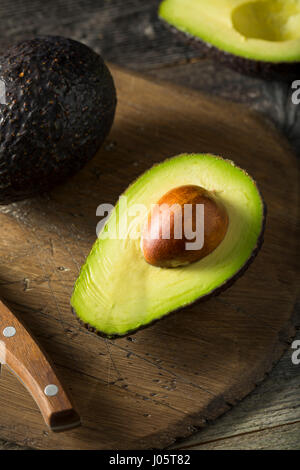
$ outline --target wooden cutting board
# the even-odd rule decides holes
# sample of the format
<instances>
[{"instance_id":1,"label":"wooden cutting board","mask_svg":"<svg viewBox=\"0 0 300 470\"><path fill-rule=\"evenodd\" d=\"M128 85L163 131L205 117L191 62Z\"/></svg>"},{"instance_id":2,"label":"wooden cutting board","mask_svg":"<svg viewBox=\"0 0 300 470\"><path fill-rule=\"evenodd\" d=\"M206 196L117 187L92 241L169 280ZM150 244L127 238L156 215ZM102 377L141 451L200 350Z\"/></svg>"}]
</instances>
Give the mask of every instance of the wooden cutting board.
<instances>
[{"instance_id":1,"label":"wooden cutting board","mask_svg":"<svg viewBox=\"0 0 300 470\"><path fill-rule=\"evenodd\" d=\"M273 127L256 114L239 105L224 102L183 89L157 83L114 69L119 100L117 116L110 137L100 152L81 173L49 195L0 208L0 296L21 316L51 356L72 392L83 421L83 427L61 434L54 434L46 429L41 416L29 394L11 373L5 370L0 381L0 437L40 449L115 449L164 447L180 437L187 436L224 412L251 391L265 376L287 347L294 332L293 313L296 296L296 271L297 171L296 160L285 141ZM99 204L114 202L131 181L156 162L181 152L212 152L232 159L254 176L261 188L269 210L264 247L248 271L235 285L220 296L176 314L131 337L112 341L100 338L82 328L70 312L69 301L74 281L96 237L96 209Z\"/></svg>"}]
</instances>

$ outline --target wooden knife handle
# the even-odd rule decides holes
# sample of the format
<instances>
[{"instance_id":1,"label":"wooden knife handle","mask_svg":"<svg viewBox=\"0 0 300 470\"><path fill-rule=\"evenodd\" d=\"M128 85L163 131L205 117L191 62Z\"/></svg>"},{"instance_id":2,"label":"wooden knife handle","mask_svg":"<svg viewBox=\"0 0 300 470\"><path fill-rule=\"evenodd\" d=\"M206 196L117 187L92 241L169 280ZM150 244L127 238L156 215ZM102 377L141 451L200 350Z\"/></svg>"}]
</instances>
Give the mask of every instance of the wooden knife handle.
<instances>
[{"instance_id":1,"label":"wooden knife handle","mask_svg":"<svg viewBox=\"0 0 300 470\"><path fill-rule=\"evenodd\" d=\"M55 372L51 363L29 332L16 316L0 301L0 358L1 362L6 364L26 387L33 397L37 404L41 412L46 423L53 431L58 432L77 427L80 423L80 419Z\"/></svg>"}]
</instances>

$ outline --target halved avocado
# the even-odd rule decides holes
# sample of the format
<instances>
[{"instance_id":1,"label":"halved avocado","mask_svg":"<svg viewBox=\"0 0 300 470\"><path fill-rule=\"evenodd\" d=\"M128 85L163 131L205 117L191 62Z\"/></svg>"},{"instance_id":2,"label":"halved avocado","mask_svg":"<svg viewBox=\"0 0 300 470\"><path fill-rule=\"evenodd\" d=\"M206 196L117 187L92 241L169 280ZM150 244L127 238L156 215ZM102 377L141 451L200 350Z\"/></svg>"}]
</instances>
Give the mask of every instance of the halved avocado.
<instances>
[{"instance_id":1,"label":"halved avocado","mask_svg":"<svg viewBox=\"0 0 300 470\"><path fill-rule=\"evenodd\" d=\"M159 10L159 16L171 26L195 39L194 44L207 44L212 55L226 64L230 65L239 70L262 75L289 79L299 75L300 67L300 0L169 0L164 0L161 4Z\"/></svg>"},{"instance_id":2,"label":"halved avocado","mask_svg":"<svg viewBox=\"0 0 300 470\"><path fill-rule=\"evenodd\" d=\"M110 215L83 267L75 285L71 301L72 308L83 324L93 331L105 336L114 337L122 336L146 326L172 312L226 288L242 273L256 254L262 244L265 218L265 206L255 183L250 176L231 161L208 154L181 154L153 167L135 181L125 192ZM225 237L212 252L198 261L184 266L169 268L153 266L145 260L141 247L141 239L145 218L131 212L137 203L149 209L169 191L185 185L190 188L199 187L212 194L225 209L228 216L228 225ZM119 235L123 231L123 238L111 237L117 226ZM124 195L127 206L124 211Z\"/></svg>"}]
</instances>

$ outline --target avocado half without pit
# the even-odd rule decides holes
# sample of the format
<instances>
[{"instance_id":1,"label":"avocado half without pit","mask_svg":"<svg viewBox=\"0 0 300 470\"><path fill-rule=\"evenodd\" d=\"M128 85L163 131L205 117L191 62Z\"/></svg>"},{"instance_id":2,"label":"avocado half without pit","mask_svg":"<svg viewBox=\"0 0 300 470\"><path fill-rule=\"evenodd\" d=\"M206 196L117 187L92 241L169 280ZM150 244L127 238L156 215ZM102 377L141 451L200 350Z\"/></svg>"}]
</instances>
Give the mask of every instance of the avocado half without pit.
<instances>
[{"instance_id":1,"label":"avocado half without pit","mask_svg":"<svg viewBox=\"0 0 300 470\"><path fill-rule=\"evenodd\" d=\"M300 0L169 0L164 0L161 4L159 10L159 16L178 33L183 33L194 45L202 47L208 46L207 50L214 57L224 63L236 69L253 74L259 74L266 77L285 79L299 78L300 66Z\"/></svg>"},{"instance_id":2,"label":"avocado half without pit","mask_svg":"<svg viewBox=\"0 0 300 470\"><path fill-rule=\"evenodd\" d=\"M0 81L1 91L5 88L4 99L1 93L0 108L0 204L5 204L28 197L36 193L48 190L82 168L97 152L110 130L114 117L116 105L116 93L113 79L108 68L101 57L87 46L71 39L54 36L44 36L25 41L10 48L0 58Z\"/></svg>"},{"instance_id":3,"label":"avocado half without pit","mask_svg":"<svg viewBox=\"0 0 300 470\"><path fill-rule=\"evenodd\" d=\"M257 253L262 243L265 223L265 206L259 191L253 179L231 161L208 154L183 154L165 161L153 167L136 180L123 194L108 218L76 281L71 301L72 309L83 324L92 331L108 337L119 337L133 332L152 323L174 311L219 292L233 283L245 270Z\"/></svg>"}]
</instances>

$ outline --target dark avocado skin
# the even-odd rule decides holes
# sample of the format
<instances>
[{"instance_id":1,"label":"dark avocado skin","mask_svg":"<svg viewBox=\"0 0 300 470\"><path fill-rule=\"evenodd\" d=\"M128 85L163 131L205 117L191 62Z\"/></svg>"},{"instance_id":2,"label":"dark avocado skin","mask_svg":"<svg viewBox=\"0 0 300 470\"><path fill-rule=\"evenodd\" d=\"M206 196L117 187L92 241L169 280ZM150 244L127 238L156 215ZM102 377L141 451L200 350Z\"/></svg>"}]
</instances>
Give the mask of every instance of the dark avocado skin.
<instances>
[{"instance_id":1,"label":"dark avocado skin","mask_svg":"<svg viewBox=\"0 0 300 470\"><path fill-rule=\"evenodd\" d=\"M112 77L102 58L88 47L74 40L53 36L45 36L23 42L9 49L0 59L0 79L6 83L6 104L0 104L0 204L7 204L48 190L82 168L86 162L94 156L110 130L114 117L116 105L116 92Z\"/></svg>"},{"instance_id":2,"label":"dark avocado skin","mask_svg":"<svg viewBox=\"0 0 300 470\"><path fill-rule=\"evenodd\" d=\"M140 330L146 329L150 327L157 322L160 321L166 320L170 315L174 315L183 310L194 305L199 304L204 301L208 300L219 295L234 284L247 270L254 260L259 252L263 244L264 240L264 235L266 223L267 215L267 207L261 193L259 191L263 205L263 218L261 231L257 241L257 244L249 258L236 274L220 286L208 294L198 299L194 302L190 304L173 311L161 318L153 321L141 327L129 331L123 335L107 335L101 331L98 330L94 327L88 323L84 322L80 319L76 313L75 309L71 306L71 310L80 324L89 331L101 337L106 338L113 340L121 338L128 337Z\"/></svg>"},{"instance_id":3,"label":"dark avocado skin","mask_svg":"<svg viewBox=\"0 0 300 470\"><path fill-rule=\"evenodd\" d=\"M246 74L255 77L259 77L268 80L276 80L285 82L289 82L299 78L300 74L300 62L280 62L276 63L264 61L258 61L245 58L231 54L203 41L199 38L190 35L178 30L173 26L169 25L166 21L161 20L168 29L172 31L175 35L199 50L200 49L212 58L222 64L229 67L238 72Z\"/></svg>"}]
</instances>

